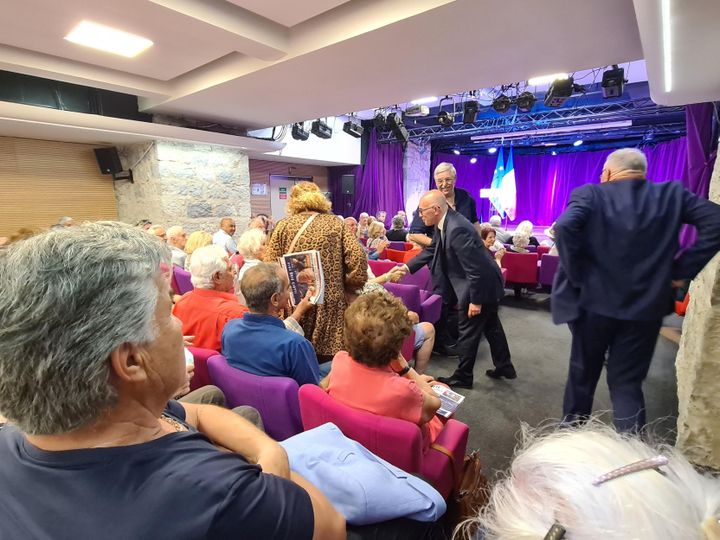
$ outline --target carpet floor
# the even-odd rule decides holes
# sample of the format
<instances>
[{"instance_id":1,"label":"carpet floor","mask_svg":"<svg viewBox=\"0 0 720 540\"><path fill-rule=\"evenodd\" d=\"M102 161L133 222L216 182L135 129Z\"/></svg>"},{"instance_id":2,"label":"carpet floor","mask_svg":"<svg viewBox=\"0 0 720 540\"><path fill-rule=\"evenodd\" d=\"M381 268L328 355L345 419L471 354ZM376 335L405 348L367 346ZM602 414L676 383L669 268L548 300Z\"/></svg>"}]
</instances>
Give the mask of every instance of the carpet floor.
<instances>
[{"instance_id":1,"label":"carpet floor","mask_svg":"<svg viewBox=\"0 0 720 540\"><path fill-rule=\"evenodd\" d=\"M535 293L520 299L508 294L501 304L500 315L507 337L518 378L514 380L494 380L485 376L485 370L492 367L489 348L485 339L481 341L475 366L475 383L472 390L458 389L466 398L455 417L470 427L468 451L476 449L480 450L486 473L490 477L507 468L519 439L522 422L535 427L559 420L562 413L562 400L568 368L571 337L567 325L556 326L552 322L549 310L549 298L547 294ZM675 442L678 403L675 364L677 345L659 335L651 368L644 386L648 422L653 438L671 443ZM611 422L611 404L604 375L599 383L595 397L594 410L604 421ZM427 372L435 377L451 375L457 364L457 357L433 356Z\"/></svg>"}]
</instances>

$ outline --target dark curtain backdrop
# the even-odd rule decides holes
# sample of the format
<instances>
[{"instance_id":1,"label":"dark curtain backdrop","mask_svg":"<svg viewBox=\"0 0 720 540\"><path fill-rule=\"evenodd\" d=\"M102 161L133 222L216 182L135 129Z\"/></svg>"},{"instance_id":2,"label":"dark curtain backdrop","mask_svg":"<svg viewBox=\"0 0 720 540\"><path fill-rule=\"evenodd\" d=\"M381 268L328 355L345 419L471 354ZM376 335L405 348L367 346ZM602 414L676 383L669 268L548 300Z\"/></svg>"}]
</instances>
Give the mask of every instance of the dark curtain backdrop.
<instances>
[{"instance_id":1,"label":"dark curtain backdrop","mask_svg":"<svg viewBox=\"0 0 720 540\"><path fill-rule=\"evenodd\" d=\"M378 144L375 130L371 130L367 157L363 166L347 167L329 167L329 180L333 201L333 211L340 215L357 217L363 211L374 214L381 210L386 210L388 221L400 210L404 210L403 167L403 147L399 144ZM344 174L355 174L355 193L352 197L342 195L341 182L340 178Z\"/></svg>"}]
</instances>

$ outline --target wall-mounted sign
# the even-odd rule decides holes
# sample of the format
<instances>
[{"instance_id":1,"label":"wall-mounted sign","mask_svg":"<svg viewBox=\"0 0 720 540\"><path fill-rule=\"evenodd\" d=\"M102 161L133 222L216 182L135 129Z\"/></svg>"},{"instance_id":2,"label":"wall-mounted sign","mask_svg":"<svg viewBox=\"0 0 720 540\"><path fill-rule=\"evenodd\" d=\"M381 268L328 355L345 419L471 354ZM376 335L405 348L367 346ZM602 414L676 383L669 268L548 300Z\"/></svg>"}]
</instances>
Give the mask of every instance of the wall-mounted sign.
<instances>
[{"instance_id":1,"label":"wall-mounted sign","mask_svg":"<svg viewBox=\"0 0 720 540\"><path fill-rule=\"evenodd\" d=\"M279 197L281 200L287 199L287 188L285 187L279 187L278 191Z\"/></svg>"},{"instance_id":2,"label":"wall-mounted sign","mask_svg":"<svg viewBox=\"0 0 720 540\"><path fill-rule=\"evenodd\" d=\"M252 183L251 186L251 195L256 196L264 196L268 194L268 185L263 183Z\"/></svg>"}]
</instances>

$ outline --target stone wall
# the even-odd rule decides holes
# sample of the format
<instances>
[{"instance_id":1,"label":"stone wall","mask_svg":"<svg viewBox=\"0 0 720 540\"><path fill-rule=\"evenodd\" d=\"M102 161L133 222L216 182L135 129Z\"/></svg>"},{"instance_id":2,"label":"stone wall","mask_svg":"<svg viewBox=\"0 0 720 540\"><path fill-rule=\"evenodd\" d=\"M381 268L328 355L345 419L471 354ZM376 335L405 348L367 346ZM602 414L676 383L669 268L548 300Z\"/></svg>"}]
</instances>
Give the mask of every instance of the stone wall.
<instances>
[{"instance_id":1,"label":"stone wall","mask_svg":"<svg viewBox=\"0 0 720 540\"><path fill-rule=\"evenodd\" d=\"M429 189L431 172L430 170L431 162L431 151L430 142L421 142L409 141L404 154L403 166L404 172L404 186L405 208L410 221L414 212L417 209L419 200L423 193Z\"/></svg>"},{"instance_id":2,"label":"stone wall","mask_svg":"<svg viewBox=\"0 0 720 540\"><path fill-rule=\"evenodd\" d=\"M718 254L695 279L690 288L691 299L683 325L683 330L676 362L677 370L679 408L677 444L691 461L702 466L720 470L720 254ZM711 182L709 199L720 204L720 160L717 160Z\"/></svg>"},{"instance_id":3,"label":"stone wall","mask_svg":"<svg viewBox=\"0 0 720 540\"><path fill-rule=\"evenodd\" d=\"M239 232L243 231L250 218L250 195L248 158L241 150L213 145L192 144L168 141L157 142L125 146L118 149L124 166L133 168L134 182L117 181L115 187L119 220L134 224L141 219L149 219L154 223L166 226L181 225L189 232L203 229L211 233L218 229L220 217L230 216L236 220Z\"/></svg>"}]
</instances>

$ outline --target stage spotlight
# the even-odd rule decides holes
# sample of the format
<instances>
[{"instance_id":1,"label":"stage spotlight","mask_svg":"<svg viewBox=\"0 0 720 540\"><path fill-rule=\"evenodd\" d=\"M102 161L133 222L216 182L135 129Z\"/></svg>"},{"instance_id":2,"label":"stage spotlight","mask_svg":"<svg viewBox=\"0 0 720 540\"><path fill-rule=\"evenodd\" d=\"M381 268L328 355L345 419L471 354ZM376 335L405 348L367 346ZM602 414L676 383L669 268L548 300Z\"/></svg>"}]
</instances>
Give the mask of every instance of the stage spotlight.
<instances>
[{"instance_id":1,"label":"stage spotlight","mask_svg":"<svg viewBox=\"0 0 720 540\"><path fill-rule=\"evenodd\" d=\"M507 96L503 94L494 99L492 103L492 108L497 112L502 114L507 112L510 108L512 104L511 99Z\"/></svg>"},{"instance_id":2,"label":"stage spotlight","mask_svg":"<svg viewBox=\"0 0 720 540\"><path fill-rule=\"evenodd\" d=\"M477 114L479 110L479 102L475 100L465 101L463 108L463 124L471 124L475 122Z\"/></svg>"},{"instance_id":3,"label":"stage spotlight","mask_svg":"<svg viewBox=\"0 0 720 540\"><path fill-rule=\"evenodd\" d=\"M473 164L477 163L477 159L476 157L472 157L470 160L470 163Z\"/></svg>"},{"instance_id":4,"label":"stage spotlight","mask_svg":"<svg viewBox=\"0 0 720 540\"><path fill-rule=\"evenodd\" d=\"M349 120L343 124L343 131L348 134L356 138L361 138L363 134L364 130L361 124L357 123L352 120Z\"/></svg>"},{"instance_id":5,"label":"stage spotlight","mask_svg":"<svg viewBox=\"0 0 720 540\"><path fill-rule=\"evenodd\" d=\"M515 101L517 106L518 110L522 112L530 112L536 102L536 96L530 92L526 91L518 95Z\"/></svg>"},{"instance_id":6,"label":"stage spotlight","mask_svg":"<svg viewBox=\"0 0 720 540\"><path fill-rule=\"evenodd\" d=\"M378 111L375 115L373 121L374 128L378 130L384 130L386 126L386 119L382 112Z\"/></svg>"},{"instance_id":7,"label":"stage spotlight","mask_svg":"<svg viewBox=\"0 0 720 540\"><path fill-rule=\"evenodd\" d=\"M462 153L459 150L455 149L454 148L453 152L455 155L459 155Z\"/></svg>"},{"instance_id":8,"label":"stage spotlight","mask_svg":"<svg viewBox=\"0 0 720 540\"><path fill-rule=\"evenodd\" d=\"M556 151L552 151L551 154L553 156L557 156L557 152Z\"/></svg>"},{"instance_id":9,"label":"stage spotlight","mask_svg":"<svg viewBox=\"0 0 720 540\"><path fill-rule=\"evenodd\" d=\"M293 139L297 140L306 141L309 137L310 133L306 130L303 123L296 123L292 125L291 134Z\"/></svg>"},{"instance_id":10,"label":"stage spotlight","mask_svg":"<svg viewBox=\"0 0 720 540\"><path fill-rule=\"evenodd\" d=\"M386 120L386 124L398 140L403 143L407 143L409 139L409 135L404 125L402 118L400 114L395 112L387 115Z\"/></svg>"},{"instance_id":11,"label":"stage spotlight","mask_svg":"<svg viewBox=\"0 0 720 540\"><path fill-rule=\"evenodd\" d=\"M446 128L451 127L454 122L454 116L447 111L440 111L437 116L438 123L442 126Z\"/></svg>"},{"instance_id":12,"label":"stage spotlight","mask_svg":"<svg viewBox=\"0 0 720 540\"><path fill-rule=\"evenodd\" d=\"M497 151L497 147L491 147L487 150L489 154L495 154Z\"/></svg>"},{"instance_id":13,"label":"stage spotlight","mask_svg":"<svg viewBox=\"0 0 720 540\"><path fill-rule=\"evenodd\" d=\"M544 103L546 106L555 108L560 107L573 95L574 83L573 77L569 77L566 79L556 79L550 86L544 98Z\"/></svg>"},{"instance_id":14,"label":"stage spotlight","mask_svg":"<svg viewBox=\"0 0 720 540\"><path fill-rule=\"evenodd\" d=\"M603 98L612 98L621 96L623 92L625 80L624 77L624 69L619 67L617 65L613 65L611 70L604 71L601 86L602 88Z\"/></svg>"},{"instance_id":15,"label":"stage spotlight","mask_svg":"<svg viewBox=\"0 0 720 540\"><path fill-rule=\"evenodd\" d=\"M575 147L577 147L583 144L584 141L581 139L579 139L575 141L574 140L573 145Z\"/></svg>"},{"instance_id":16,"label":"stage spotlight","mask_svg":"<svg viewBox=\"0 0 720 540\"><path fill-rule=\"evenodd\" d=\"M319 119L312 123L311 129L311 133L322 139L330 139L332 135L332 128L326 123Z\"/></svg>"}]
</instances>

